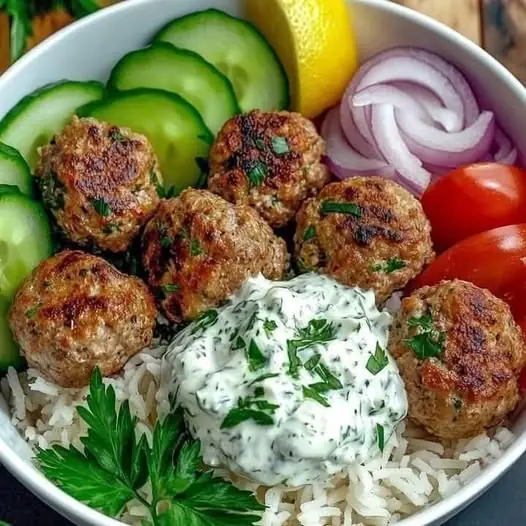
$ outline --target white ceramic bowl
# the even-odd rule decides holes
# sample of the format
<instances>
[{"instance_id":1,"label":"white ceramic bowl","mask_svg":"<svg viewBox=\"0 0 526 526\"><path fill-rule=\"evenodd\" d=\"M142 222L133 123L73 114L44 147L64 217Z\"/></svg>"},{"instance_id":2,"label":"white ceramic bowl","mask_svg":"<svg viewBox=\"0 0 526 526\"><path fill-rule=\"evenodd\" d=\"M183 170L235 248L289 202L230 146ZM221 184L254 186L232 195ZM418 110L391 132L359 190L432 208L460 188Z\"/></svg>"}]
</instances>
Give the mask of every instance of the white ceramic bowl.
<instances>
[{"instance_id":1,"label":"white ceramic bowl","mask_svg":"<svg viewBox=\"0 0 526 526\"><path fill-rule=\"evenodd\" d=\"M65 29L28 54L0 78L0 118L24 95L45 84L66 78L78 80L100 79L106 80L112 67L124 54L149 42L158 29L171 19L189 12L213 6L240 15L242 2L238 0L129 0L85 19ZM362 60L382 50L399 45L411 45L424 47L436 52L457 65L467 74L479 96L495 110L504 128L524 149L522 153L526 158L526 142L521 140L526 116L526 90L505 68L474 44L448 28L426 17L390 2L374 0L354 0L354 18ZM10 423L5 403L0 399L0 460L25 486L46 503L78 525L95 526L109 526L121 524L87 507L64 493L41 475L31 464L31 451ZM399 526L437 526L453 516L486 490L515 462L526 449L526 413L513 425L517 439L500 459L483 471L480 476L449 498L400 522Z\"/></svg>"}]
</instances>

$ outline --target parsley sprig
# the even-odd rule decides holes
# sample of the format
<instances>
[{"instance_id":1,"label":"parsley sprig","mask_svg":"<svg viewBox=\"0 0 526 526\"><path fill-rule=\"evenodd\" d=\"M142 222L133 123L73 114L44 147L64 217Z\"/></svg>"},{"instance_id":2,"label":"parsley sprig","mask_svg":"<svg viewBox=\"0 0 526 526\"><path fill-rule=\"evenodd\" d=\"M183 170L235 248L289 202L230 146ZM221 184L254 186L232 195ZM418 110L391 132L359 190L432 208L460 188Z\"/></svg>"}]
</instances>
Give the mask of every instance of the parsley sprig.
<instances>
[{"instance_id":1,"label":"parsley sprig","mask_svg":"<svg viewBox=\"0 0 526 526\"><path fill-rule=\"evenodd\" d=\"M382 371L388 364L389 362L387 355L385 351L377 341L374 356L372 353L366 364L366 368L371 374L375 375Z\"/></svg>"},{"instance_id":2,"label":"parsley sprig","mask_svg":"<svg viewBox=\"0 0 526 526\"><path fill-rule=\"evenodd\" d=\"M264 509L249 492L243 491L203 470L199 441L192 440L186 431L181 410L156 423L151 446L143 434L138 440L135 433L137 419L131 416L128 402L124 402L117 411L115 392L112 386L104 387L100 371L96 369L92 375L86 407L77 407L79 415L88 425L88 434L81 439L85 449L84 453L73 447L54 446L50 449L37 449L37 461L44 474L70 495L110 516L118 516L129 501L136 500L148 509L151 518L142 524L157 526L171 526L178 524L197 526L248 526L260 519L260 512ZM142 490L148 483L151 487L151 499Z\"/></svg>"},{"instance_id":3,"label":"parsley sprig","mask_svg":"<svg viewBox=\"0 0 526 526\"><path fill-rule=\"evenodd\" d=\"M434 357L440 354L443 350L446 336L444 332L440 332L434 327L432 318L428 313L420 317L410 317L407 326L417 328L418 333L410 339L403 340L413 351L418 358L423 359Z\"/></svg>"}]
</instances>

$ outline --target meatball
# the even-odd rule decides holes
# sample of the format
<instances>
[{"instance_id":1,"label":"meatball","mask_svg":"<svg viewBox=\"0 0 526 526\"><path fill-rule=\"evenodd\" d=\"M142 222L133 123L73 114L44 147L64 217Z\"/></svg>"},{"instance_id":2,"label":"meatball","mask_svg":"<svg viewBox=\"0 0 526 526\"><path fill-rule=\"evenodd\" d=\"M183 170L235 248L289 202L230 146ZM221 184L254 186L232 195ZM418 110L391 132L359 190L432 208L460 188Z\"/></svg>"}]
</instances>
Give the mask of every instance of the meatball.
<instances>
[{"instance_id":1,"label":"meatball","mask_svg":"<svg viewBox=\"0 0 526 526\"><path fill-rule=\"evenodd\" d=\"M126 251L143 226L156 210L160 201L157 191L162 180L158 160L147 138L129 130L89 119L74 118L56 138L41 150L36 172L43 202L55 218L58 225L66 237L78 245L116 252Z\"/></svg>"},{"instance_id":2,"label":"meatball","mask_svg":"<svg viewBox=\"0 0 526 526\"><path fill-rule=\"evenodd\" d=\"M275 228L283 226L292 219L305 198L316 194L328 181L330 177L328 170L320 160L325 151L324 141L317 133L314 124L297 113L283 112L263 112L256 110L249 113L236 116L226 123L218 135L210 153L210 176L207 188L233 203L253 206L269 224Z\"/></svg>"},{"instance_id":3,"label":"meatball","mask_svg":"<svg viewBox=\"0 0 526 526\"><path fill-rule=\"evenodd\" d=\"M191 320L208 310L221 304L251 276L261 273L268 279L282 279L287 268L288 256L284 240L274 235L273 231L252 208L242 205L234 205L206 190L187 189L180 196L162 202L157 212L145 229L143 237L143 261L150 285L157 293L166 316L172 321Z\"/></svg>"},{"instance_id":4,"label":"meatball","mask_svg":"<svg viewBox=\"0 0 526 526\"><path fill-rule=\"evenodd\" d=\"M418 200L396 183L377 177L357 177L326 185L318 196L305 201L298 213L295 237L295 259L299 271L319 271L332 277L345 285L375 290L377 303L383 303L394 291L402 288L421 272L422 268L434 258L430 233L430 225Z\"/></svg>"},{"instance_id":5,"label":"meatball","mask_svg":"<svg viewBox=\"0 0 526 526\"><path fill-rule=\"evenodd\" d=\"M518 400L518 373L526 363L525 347L521 331L514 321L507 305L487 291L464 281L447 281L432 287L424 287L403 300L401 310L395 319L389 342L389 350L397 362L406 387L409 404L409 416L433 435L445 439L467 438L478 434L487 428L500 422L515 406Z\"/></svg>"},{"instance_id":6,"label":"meatball","mask_svg":"<svg viewBox=\"0 0 526 526\"><path fill-rule=\"evenodd\" d=\"M101 258L78 251L64 251L41 263L19 288L10 311L9 322L14 336L29 365L57 384L64 387L80 387L88 385L93 368L99 367L103 375L108 376L117 373L132 356L151 343L156 319L155 301L144 283L135 278L121 273Z\"/></svg>"}]
</instances>

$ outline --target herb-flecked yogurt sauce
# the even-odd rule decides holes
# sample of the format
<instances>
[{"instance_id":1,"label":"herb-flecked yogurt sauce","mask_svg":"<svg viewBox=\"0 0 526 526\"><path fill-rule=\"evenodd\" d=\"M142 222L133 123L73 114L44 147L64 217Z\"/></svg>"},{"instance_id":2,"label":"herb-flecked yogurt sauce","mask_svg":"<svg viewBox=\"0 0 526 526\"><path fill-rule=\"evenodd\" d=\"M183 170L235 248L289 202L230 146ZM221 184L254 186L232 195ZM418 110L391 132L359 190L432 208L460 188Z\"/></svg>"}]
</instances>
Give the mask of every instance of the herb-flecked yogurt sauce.
<instances>
[{"instance_id":1,"label":"herb-flecked yogurt sauce","mask_svg":"<svg viewBox=\"0 0 526 526\"><path fill-rule=\"evenodd\" d=\"M317 274L306 274L285 282L271 282L262 277L251 278L221 309L209 311L179 333L170 346L163 362L164 375L178 404L183 406L191 434L202 442L204 461L211 466L223 466L266 485L282 483L293 486L324 479L356 461L364 462L382 450L397 424L407 414L407 401L404 386L395 363L385 350L391 316L376 309L373 292L344 287L331 279Z\"/></svg>"}]
</instances>

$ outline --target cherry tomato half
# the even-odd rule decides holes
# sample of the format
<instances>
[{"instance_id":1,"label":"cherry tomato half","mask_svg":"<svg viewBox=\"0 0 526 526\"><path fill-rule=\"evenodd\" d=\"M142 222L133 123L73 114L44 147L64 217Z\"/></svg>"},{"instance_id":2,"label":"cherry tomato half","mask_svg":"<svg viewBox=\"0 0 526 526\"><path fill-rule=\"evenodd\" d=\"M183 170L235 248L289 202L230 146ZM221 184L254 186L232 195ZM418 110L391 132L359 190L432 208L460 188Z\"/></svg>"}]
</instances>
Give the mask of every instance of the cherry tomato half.
<instances>
[{"instance_id":1,"label":"cherry tomato half","mask_svg":"<svg viewBox=\"0 0 526 526\"><path fill-rule=\"evenodd\" d=\"M459 168L439 178L427 189L422 197L422 205L432 227L432 236L436 250L441 251L472 235L501 226L526 223L526 172L518 168L494 163L480 163Z\"/></svg>"},{"instance_id":2,"label":"cherry tomato half","mask_svg":"<svg viewBox=\"0 0 526 526\"><path fill-rule=\"evenodd\" d=\"M526 336L526 224L497 228L471 237L453 246L443 253L421 274L412 282L408 290L411 291L426 285L433 285L443 280L459 279L471 282L480 287L487 289L495 295L508 303L517 322L521 327Z\"/></svg>"}]
</instances>

